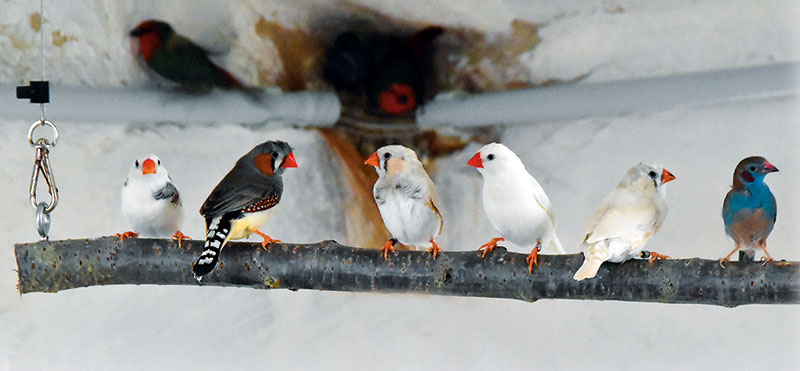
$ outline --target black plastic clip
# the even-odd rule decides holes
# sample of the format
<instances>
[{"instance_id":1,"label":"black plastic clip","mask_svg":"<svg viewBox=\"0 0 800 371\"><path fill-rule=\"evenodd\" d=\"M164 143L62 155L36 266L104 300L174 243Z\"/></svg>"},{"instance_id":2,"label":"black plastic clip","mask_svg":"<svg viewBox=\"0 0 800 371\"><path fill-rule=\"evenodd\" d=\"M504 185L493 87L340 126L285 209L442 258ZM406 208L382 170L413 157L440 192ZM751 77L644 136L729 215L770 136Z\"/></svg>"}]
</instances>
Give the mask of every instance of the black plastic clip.
<instances>
[{"instance_id":1,"label":"black plastic clip","mask_svg":"<svg viewBox=\"0 0 800 371\"><path fill-rule=\"evenodd\" d=\"M16 93L18 99L30 99L30 103L38 104L49 103L49 81L30 81L29 86L17 86Z\"/></svg>"}]
</instances>

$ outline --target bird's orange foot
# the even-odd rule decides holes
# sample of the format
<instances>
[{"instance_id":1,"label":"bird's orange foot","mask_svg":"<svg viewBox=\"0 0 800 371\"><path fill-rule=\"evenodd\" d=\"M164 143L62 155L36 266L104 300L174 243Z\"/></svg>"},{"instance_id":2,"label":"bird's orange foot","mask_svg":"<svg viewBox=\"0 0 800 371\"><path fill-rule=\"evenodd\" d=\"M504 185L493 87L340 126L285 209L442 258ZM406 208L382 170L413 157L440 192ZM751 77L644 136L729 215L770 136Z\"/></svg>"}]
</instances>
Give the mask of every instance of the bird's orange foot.
<instances>
[{"instance_id":1,"label":"bird's orange foot","mask_svg":"<svg viewBox=\"0 0 800 371\"><path fill-rule=\"evenodd\" d=\"M537 240L537 244L532 250L526 258L526 262L528 265L528 270L530 276L532 274L532 270L534 265L538 265L538 254L541 249L541 242Z\"/></svg>"},{"instance_id":2,"label":"bird's orange foot","mask_svg":"<svg viewBox=\"0 0 800 371\"><path fill-rule=\"evenodd\" d=\"M267 235L257 230L253 231L253 232L265 239L261 242L261 246L266 250L266 246L272 243L282 243L282 241L281 240L273 239Z\"/></svg>"},{"instance_id":3,"label":"bird's orange foot","mask_svg":"<svg viewBox=\"0 0 800 371\"><path fill-rule=\"evenodd\" d=\"M498 242L504 241L504 238L500 237L498 238L493 238L488 242L480 247L479 246L479 251L483 250L482 259L486 254L491 251L496 247Z\"/></svg>"},{"instance_id":4,"label":"bird's orange foot","mask_svg":"<svg viewBox=\"0 0 800 371\"><path fill-rule=\"evenodd\" d=\"M669 256L649 251L642 251L640 256L643 258L647 258L649 263L653 263L656 259L662 260L671 258Z\"/></svg>"},{"instance_id":5,"label":"bird's orange foot","mask_svg":"<svg viewBox=\"0 0 800 371\"><path fill-rule=\"evenodd\" d=\"M172 234L171 239L176 240L177 240L179 248L183 247L181 245L182 240L186 239L187 240L191 240L191 238L190 237L183 234L182 232L178 231L173 235Z\"/></svg>"},{"instance_id":6,"label":"bird's orange foot","mask_svg":"<svg viewBox=\"0 0 800 371\"><path fill-rule=\"evenodd\" d=\"M379 249L380 253L382 253L384 258L384 260L388 260L388 255L390 251L394 251L395 250L394 246L397 244L398 240L393 238L388 241Z\"/></svg>"},{"instance_id":7,"label":"bird's orange foot","mask_svg":"<svg viewBox=\"0 0 800 371\"><path fill-rule=\"evenodd\" d=\"M123 242L125 238L134 238L138 237L138 234L132 231L128 231L126 232L120 233L116 233L115 236L120 238L120 242L122 243Z\"/></svg>"},{"instance_id":8,"label":"bird's orange foot","mask_svg":"<svg viewBox=\"0 0 800 371\"><path fill-rule=\"evenodd\" d=\"M726 268L724 264L728 262L730 260L727 258L721 258L717 260L720 266L724 269Z\"/></svg>"},{"instance_id":9,"label":"bird's orange foot","mask_svg":"<svg viewBox=\"0 0 800 371\"><path fill-rule=\"evenodd\" d=\"M773 262L775 261L772 257L762 256L761 261L762 261L762 265L766 265L769 262Z\"/></svg>"},{"instance_id":10,"label":"bird's orange foot","mask_svg":"<svg viewBox=\"0 0 800 371\"><path fill-rule=\"evenodd\" d=\"M433 255L434 260L437 258L438 254L438 253L442 251L442 249L438 247L438 245L431 239L430 241L432 245L427 251Z\"/></svg>"}]
</instances>

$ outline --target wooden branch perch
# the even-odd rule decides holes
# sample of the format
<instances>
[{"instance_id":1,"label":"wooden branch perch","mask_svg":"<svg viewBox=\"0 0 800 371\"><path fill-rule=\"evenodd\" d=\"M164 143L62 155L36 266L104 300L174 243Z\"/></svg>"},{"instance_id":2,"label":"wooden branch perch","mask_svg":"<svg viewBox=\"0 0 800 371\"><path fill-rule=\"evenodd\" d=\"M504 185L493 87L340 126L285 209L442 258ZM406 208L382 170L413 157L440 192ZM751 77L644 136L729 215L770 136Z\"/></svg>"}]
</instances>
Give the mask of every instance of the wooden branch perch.
<instances>
[{"instance_id":1,"label":"wooden branch perch","mask_svg":"<svg viewBox=\"0 0 800 371\"><path fill-rule=\"evenodd\" d=\"M309 245L273 244L264 249L257 243L229 243L221 253L222 264L203 279L202 285L241 286L264 289L285 288L292 290L305 289L363 292L412 292L445 295L505 298L533 301L541 299L571 299L706 304L730 307L746 304L800 304L800 266L797 262L745 263L729 262L723 270L716 261L696 258L659 261L650 264L645 260L635 260L620 264L606 263L600 268L597 278L578 282L571 277L583 261L582 255L541 255L532 275L528 275L524 255L497 249L482 259L477 251L444 252L435 260L423 251L395 251L385 262L377 250L346 247L331 240ZM191 265L202 250L203 241L185 241L181 250L174 241L153 239L126 239L122 245L115 236L95 239L48 241L15 245L20 293L51 292L80 287L117 284L198 285L191 272Z\"/></svg>"}]
</instances>

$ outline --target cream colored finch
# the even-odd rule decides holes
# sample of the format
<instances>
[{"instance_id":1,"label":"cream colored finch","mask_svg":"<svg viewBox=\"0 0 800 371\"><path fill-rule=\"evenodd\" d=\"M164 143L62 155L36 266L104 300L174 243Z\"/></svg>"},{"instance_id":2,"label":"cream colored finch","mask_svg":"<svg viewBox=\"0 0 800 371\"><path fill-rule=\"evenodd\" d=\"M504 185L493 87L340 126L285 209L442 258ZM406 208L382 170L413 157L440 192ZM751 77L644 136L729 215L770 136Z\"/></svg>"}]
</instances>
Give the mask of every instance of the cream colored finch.
<instances>
[{"instance_id":1,"label":"cream colored finch","mask_svg":"<svg viewBox=\"0 0 800 371\"><path fill-rule=\"evenodd\" d=\"M585 260L573 277L577 281L595 277L600 266L605 261L621 263L637 256L647 258L651 261L670 257L642 250L649 240L658 230L664 222L667 212L665 197L665 184L675 179L671 173L659 165L641 163L629 170L614 190L608 195L587 225L585 237L582 243Z\"/></svg>"},{"instance_id":2,"label":"cream colored finch","mask_svg":"<svg viewBox=\"0 0 800 371\"><path fill-rule=\"evenodd\" d=\"M485 214L491 225L499 232L502 237L492 239L481 247L484 256L496 246L497 242L507 240L521 247L532 248L526 260L530 274L534 265L538 264L538 253L542 246L548 246L560 253L566 253L555 233L556 222L553 212L551 202L538 182L526 169L520 158L506 146L498 143L491 143L481 148L467 163L476 168L483 175L483 186L482 197Z\"/></svg>"},{"instance_id":3,"label":"cream colored finch","mask_svg":"<svg viewBox=\"0 0 800 371\"><path fill-rule=\"evenodd\" d=\"M439 202L434 185L413 150L400 145L389 145L380 148L367 159L364 163L376 167L378 178L373 188L373 195L385 224L392 237L381 249L385 260L398 241L405 245L429 247L427 251L431 253L435 259L441 250L433 240L441 231L443 224L442 218L437 206Z\"/></svg>"}]
</instances>

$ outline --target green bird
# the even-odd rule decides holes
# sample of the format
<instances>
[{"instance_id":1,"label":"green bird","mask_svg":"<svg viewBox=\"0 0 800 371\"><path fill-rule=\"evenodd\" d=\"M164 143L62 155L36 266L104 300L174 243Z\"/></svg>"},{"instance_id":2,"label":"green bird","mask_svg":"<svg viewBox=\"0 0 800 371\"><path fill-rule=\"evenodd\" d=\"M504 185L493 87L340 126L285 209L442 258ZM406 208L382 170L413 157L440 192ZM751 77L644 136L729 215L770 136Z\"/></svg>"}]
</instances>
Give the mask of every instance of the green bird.
<instances>
[{"instance_id":1,"label":"green bird","mask_svg":"<svg viewBox=\"0 0 800 371\"><path fill-rule=\"evenodd\" d=\"M168 23L157 20L147 20L142 22L130 32L130 36L138 38L139 50L142 58L151 69L159 75L180 85L181 88L191 93L205 93L216 87L224 89L238 89L257 99L257 94L255 90L245 86L230 73L209 60L209 51L197 45L187 38L177 34Z\"/></svg>"}]
</instances>

